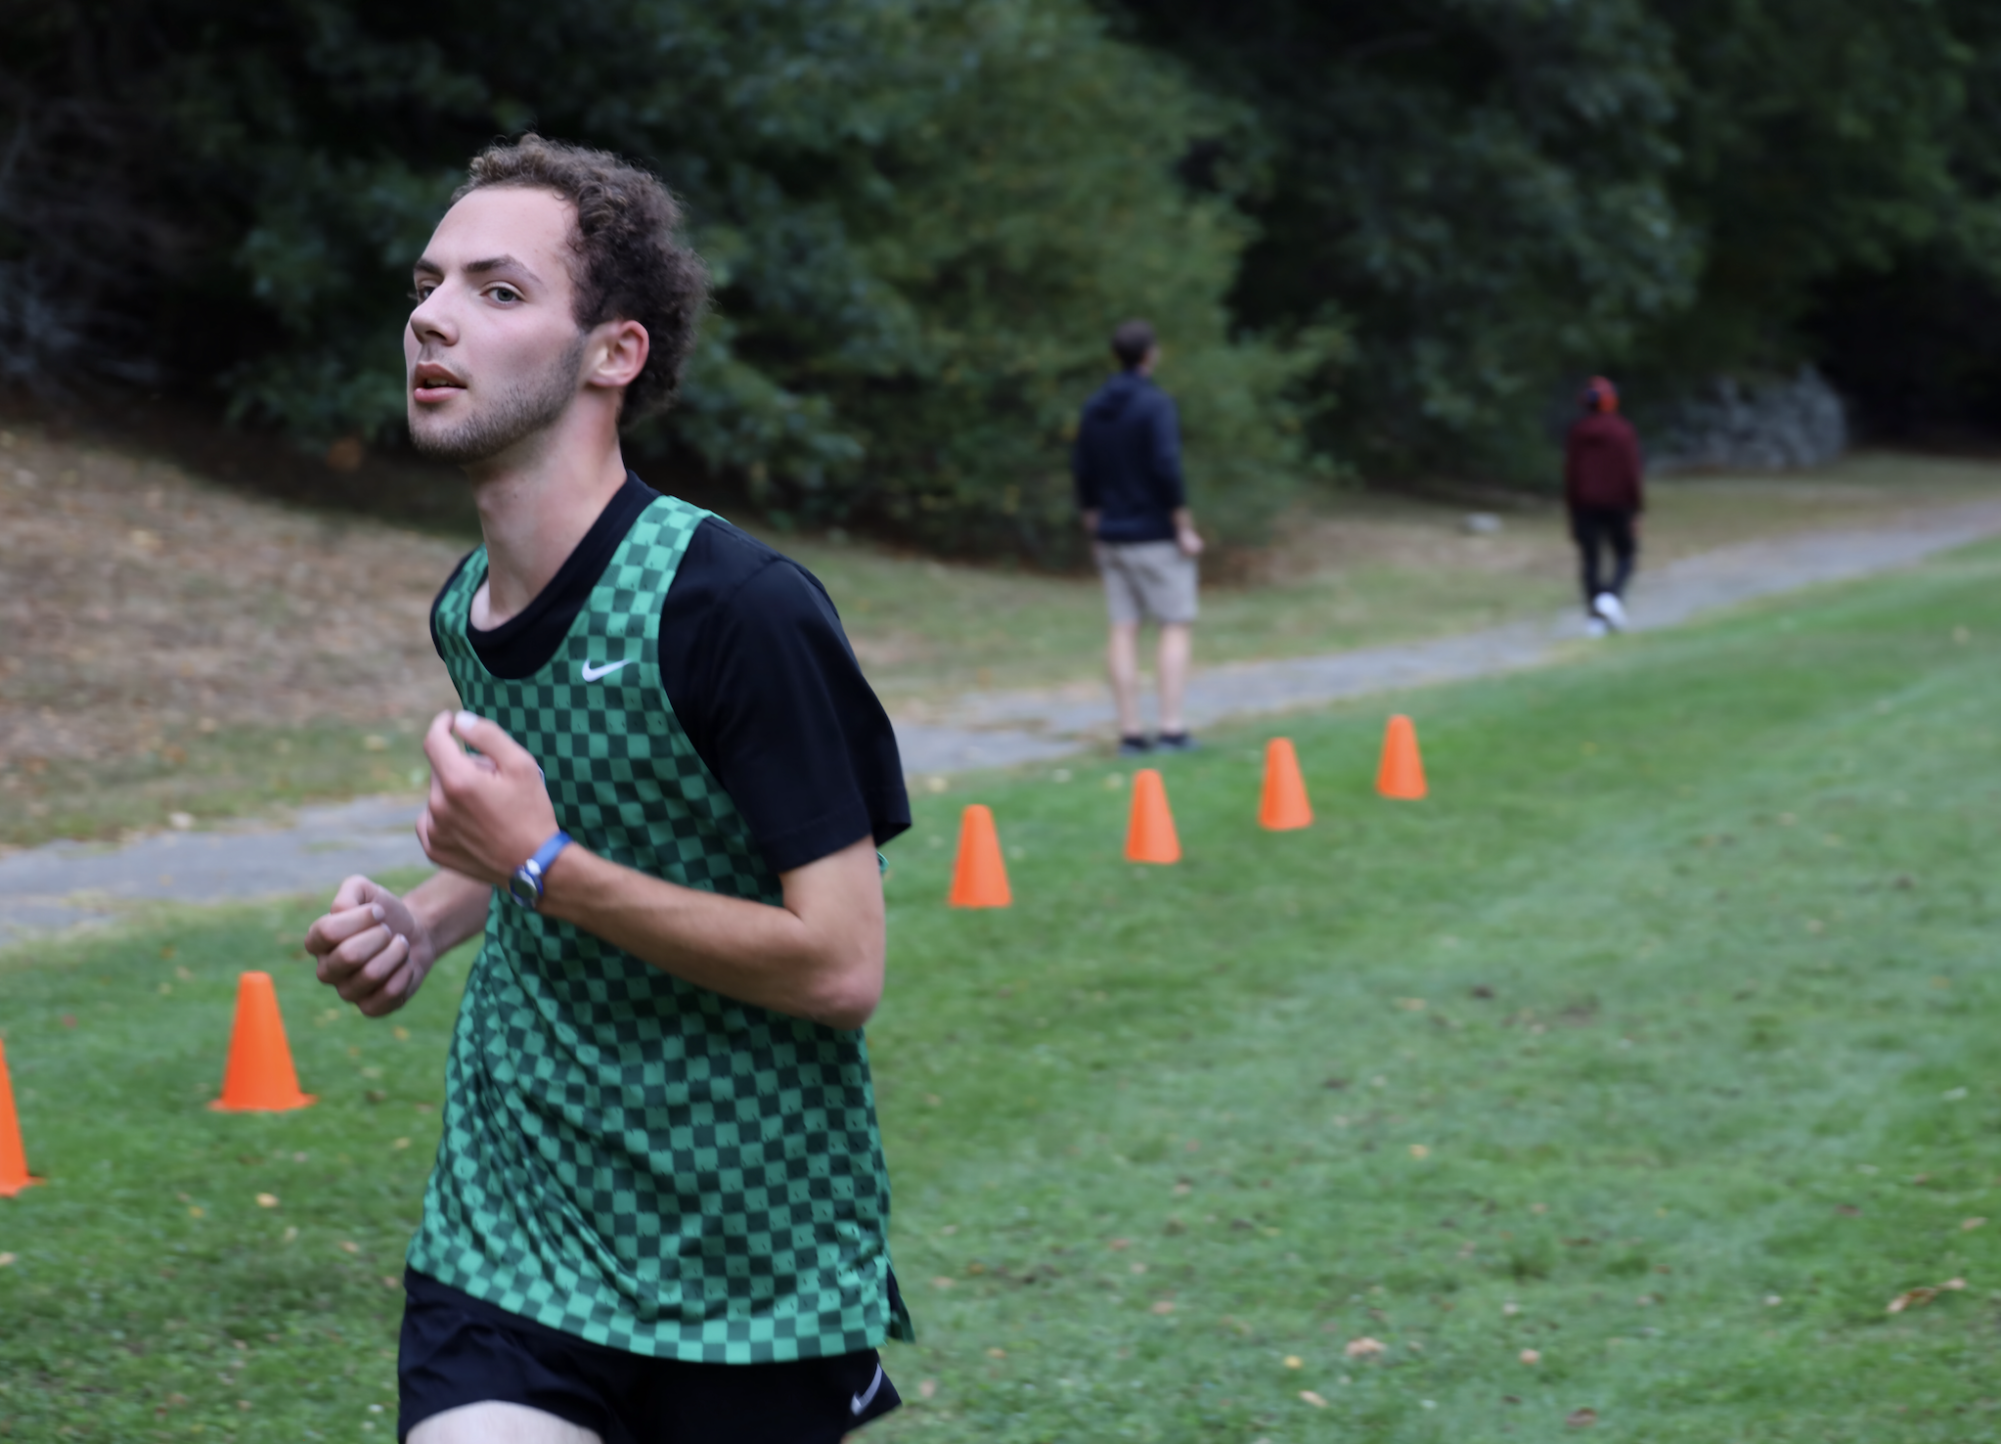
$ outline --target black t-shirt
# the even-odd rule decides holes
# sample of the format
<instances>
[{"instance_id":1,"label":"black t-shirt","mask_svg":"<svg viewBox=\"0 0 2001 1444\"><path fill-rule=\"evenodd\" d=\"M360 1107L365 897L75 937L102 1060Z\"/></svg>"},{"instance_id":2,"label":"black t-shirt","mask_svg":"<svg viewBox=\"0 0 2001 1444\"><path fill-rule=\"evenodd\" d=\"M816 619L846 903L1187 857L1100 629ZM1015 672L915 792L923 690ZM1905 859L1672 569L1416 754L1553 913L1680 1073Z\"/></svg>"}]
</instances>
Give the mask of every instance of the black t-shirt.
<instances>
[{"instance_id":1,"label":"black t-shirt","mask_svg":"<svg viewBox=\"0 0 2001 1444\"><path fill-rule=\"evenodd\" d=\"M734 801L774 872L786 872L841 850L869 834L879 845L910 827L909 807L893 728L857 663L831 600L819 582L802 567L717 517L697 525L662 606L657 657L668 702L700 757ZM659 494L631 474L547 586L520 613L490 631L467 625L468 639L482 664L497 677L517 680L539 671L555 653L636 518Z\"/></svg>"}]
</instances>

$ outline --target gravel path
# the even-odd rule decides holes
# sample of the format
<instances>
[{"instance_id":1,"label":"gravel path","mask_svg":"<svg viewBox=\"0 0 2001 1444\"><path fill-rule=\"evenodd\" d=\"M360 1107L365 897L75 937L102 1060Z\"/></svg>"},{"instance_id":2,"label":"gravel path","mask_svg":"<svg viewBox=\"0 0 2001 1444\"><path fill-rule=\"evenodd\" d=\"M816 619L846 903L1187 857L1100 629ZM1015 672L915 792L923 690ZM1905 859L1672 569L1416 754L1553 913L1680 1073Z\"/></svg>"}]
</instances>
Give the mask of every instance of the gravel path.
<instances>
[{"instance_id":1,"label":"gravel path","mask_svg":"<svg viewBox=\"0 0 2001 1444\"><path fill-rule=\"evenodd\" d=\"M254 825L156 836L122 847L61 842L0 858L0 945L115 917L152 900L200 903L327 890L346 874L425 865L410 828L415 806L398 796L301 809L287 828ZM1672 626L1703 612L1815 584L1845 580L1914 563L1944 550L2001 532L2001 500L1928 510L1864 531L1829 531L1720 549L1644 573L1629 604L1636 631ZM1197 729L1230 718L1310 707L1357 695L1515 670L1548 662L1583 636L1581 617L1568 615L1431 641L1207 669L1191 683L1188 714ZM971 694L935 722L897 726L905 765L912 774L946 773L1069 756L1109 739L1108 704L1100 687Z\"/></svg>"}]
</instances>

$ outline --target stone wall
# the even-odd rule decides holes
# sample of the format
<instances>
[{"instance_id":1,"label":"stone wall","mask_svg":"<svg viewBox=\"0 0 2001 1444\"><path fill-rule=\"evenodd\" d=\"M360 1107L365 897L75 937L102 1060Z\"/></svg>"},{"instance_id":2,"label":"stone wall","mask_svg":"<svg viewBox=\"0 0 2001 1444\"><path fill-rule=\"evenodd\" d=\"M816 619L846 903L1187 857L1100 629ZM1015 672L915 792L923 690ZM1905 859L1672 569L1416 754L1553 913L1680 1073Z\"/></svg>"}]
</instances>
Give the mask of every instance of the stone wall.
<instances>
[{"instance_id":1,"label":"stone wall","mask_svg":"<svg viewBox=\"0 0 2001 1444\"><path fill-rule=\"evenodd\" d=\"M1726 377L1649 417L1637 419L1650 476L1700 470L1789 470L1821 466L1841 457L1848 445L1849 433L1844 402L1812 366L1803 366L1794 378L1745 383Z\"/></svg>"}]
</instances>

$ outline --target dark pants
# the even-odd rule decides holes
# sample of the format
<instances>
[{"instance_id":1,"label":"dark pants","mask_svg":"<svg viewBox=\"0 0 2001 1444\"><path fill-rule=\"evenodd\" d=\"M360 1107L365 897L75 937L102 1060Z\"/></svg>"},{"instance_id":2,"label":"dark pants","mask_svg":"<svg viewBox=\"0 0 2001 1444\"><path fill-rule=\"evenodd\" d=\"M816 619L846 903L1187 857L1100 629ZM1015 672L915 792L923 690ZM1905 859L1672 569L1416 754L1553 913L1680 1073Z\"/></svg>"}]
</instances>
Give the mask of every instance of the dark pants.
<instances>
[{"instance_id":1,"label":"dark pants","mask_svg":"<svg viewBox=\"0 0 2001 1444\"><path fill-rule=\"evenodd\" d=\"M1637 549L1633 512L1620 508L1574 507L1571 511L1572 533L1580 552L1582 586L1587 612L1602 591L1621 597L1633 570ZM1614 563L1611 579L1605 580L1601 571L1601 546L1609 546Z\"/></svg>"}]
</instances>

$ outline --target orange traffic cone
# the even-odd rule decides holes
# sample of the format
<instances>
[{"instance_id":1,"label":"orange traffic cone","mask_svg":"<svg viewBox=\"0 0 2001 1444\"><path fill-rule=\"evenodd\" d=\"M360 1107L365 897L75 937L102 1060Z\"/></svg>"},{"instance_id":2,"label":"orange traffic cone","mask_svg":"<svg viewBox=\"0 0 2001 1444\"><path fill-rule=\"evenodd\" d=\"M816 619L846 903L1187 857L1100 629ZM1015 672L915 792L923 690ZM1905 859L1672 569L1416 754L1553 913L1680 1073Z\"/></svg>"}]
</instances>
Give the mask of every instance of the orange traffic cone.
<instances>
[{"instance_id":1,"label":"orange traffic cone","mask_svg":"<svg viewBox=\"0 0 2001 1444\"><path fill-rule=\"evenodd\" d=\"M0 1197L10 1197L41 1181L28 1175L24 1149L13 1099L10 1078L5 1064L4 1045L0 1045Z\"/></svg>"},{"instance_id":2,"label":"orange traffic cone","mask_svg":"<svg viewBox=\"0 0 2001 1444\"><path fill-rule=\"evenodd\" d=\"M1387 727L1377 783L1378 792L1385 797L1406 800L1422 799L1428 792L1414 726L1406 715L1391 716Z\"/></svg>"},{"instance_id":3,"label":"orange traffic cone","mask_svg":"<svg viewBox=\"0 0 2001 1444\"><path fill-rule=\"evenodd\" d=\"M1180 860L1181 852L1162 777L1157 769L1142 769L1135 773L1133 780L1134 789L1126 851L1127 861L1142 863L1171 864Z\"/></svg>"},{"instance_id":4,"label":"orange traffic cone","mask_svg":"<svg viewBox=\"0 0 2001 1444\"><path fill-rule=\"evenodd\" d=\"M315 1098L300 1092L270 974L251 970L240 975L234 1029L221 1097L208 1106L217 1111L286 1111L311 1105Z\"/></svg>"},{"instance_id":5,"label":"orange traffic cone","mask_svg":"<svg viewBox=\"0 0 2001 1444\"><path fill-rule=\"evenodd\" d=\"M1311 826L1313 816L1294 747L1288 738L1276 738L1269 741L1266 750L1266 764L1259 820L1262 827L1271 830L1294 830Z\"/></svg>"},{"instance_id":6,"label":"orange traffic cone","mask_svg":"<svg viewBox=\"0 0 2001 1444\"><path fill-rule=\"evenodd\" d=\"M1011 905L1011 893L991 809L984 804L971 804L964 809L953 880L948 900L950 906L969 908L1006 907Z\"/></svg>"}]
</instances>

